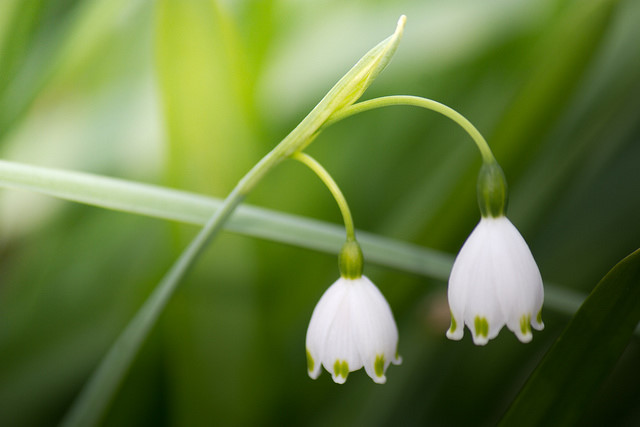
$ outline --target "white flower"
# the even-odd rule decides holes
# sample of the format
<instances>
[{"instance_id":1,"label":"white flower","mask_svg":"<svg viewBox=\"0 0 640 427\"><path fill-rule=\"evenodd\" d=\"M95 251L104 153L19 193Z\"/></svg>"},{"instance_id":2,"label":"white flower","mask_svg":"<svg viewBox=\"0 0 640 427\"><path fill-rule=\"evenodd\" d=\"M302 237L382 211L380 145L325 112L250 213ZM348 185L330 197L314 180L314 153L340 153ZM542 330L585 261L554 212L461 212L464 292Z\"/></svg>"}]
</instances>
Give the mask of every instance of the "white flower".
<instances>
[{"instance_id":1,"label":"white flower","mask_svg":"<svg viewBox=\"0 0 640 427\"><path fill-rule=\"evenodd\" d=\"M331 373L334 381L341 384L345 382L349 373L364 367L368 375L377 383L386 383L385 372L390 363L400 364L402 359L397 355L398 331L390 307L378 288L365 276L354 279L340 278L327 289L314 309L306 336L306 345L308 372L311 378L315 379L319 376L322 366Z\"/></svg>"},{"instance_id":2,"label":"white flower","mask_svg":"<svg viewBox=\"0 0 640 427\"><path fill-rule=\"evenodd\" d=\"M449 281L448 296L452 319L450 328L447 332L447 338L458 340L462 338L465 323L471 331L475 345L483 345L496 336L505 324L523 342L529 342L532 338L530 325L537 330L542 330L544 326L541 318L541 311L544 295L542 280L538 267L526 243L518 231L505 216L494 218L483 217L462 247L454 263Z\"/></svg>"}]
</instances>

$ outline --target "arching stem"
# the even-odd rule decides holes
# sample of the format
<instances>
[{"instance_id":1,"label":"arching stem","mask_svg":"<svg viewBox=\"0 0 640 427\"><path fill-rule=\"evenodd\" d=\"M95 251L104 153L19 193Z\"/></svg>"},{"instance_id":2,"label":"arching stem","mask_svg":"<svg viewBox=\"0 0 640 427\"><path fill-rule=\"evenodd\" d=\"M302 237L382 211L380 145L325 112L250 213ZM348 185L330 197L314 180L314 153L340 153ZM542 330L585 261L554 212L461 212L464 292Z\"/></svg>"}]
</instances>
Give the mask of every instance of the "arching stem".
<instances>
[{"instance_id":1,"label":"arching stem","mask_svg":"<svg viewBox=\"0 0 640 427\"><path fill-rule=\"evenodd\" d=\"M343 217L347 237L347 241L355 241L355 229L351 213L347 203L346 199L337 184L323 166L312 157L305 153L299 152L295 153L290 157L304 164L312 170L323 182L329 190L336 201Z\"/></svg>"},{"instance_id":2,"label":"arching stem","mask_svg":"<svg viewBox=\"0 0 640 427\"><path fill-rule=\"evenodd\" d=\"M476 128L461 114L449 107L441 103L425 98L414 96L398 95L377 98L357 103L342 109L333 114L320 130L334 123L359 113L383 107L400 105L411 106L416 106L440 113L452 120L463 128L471 137L480 151L484 163L489 164L497 162L489 146L484 138Z\"/></svg>"}]
</instances>

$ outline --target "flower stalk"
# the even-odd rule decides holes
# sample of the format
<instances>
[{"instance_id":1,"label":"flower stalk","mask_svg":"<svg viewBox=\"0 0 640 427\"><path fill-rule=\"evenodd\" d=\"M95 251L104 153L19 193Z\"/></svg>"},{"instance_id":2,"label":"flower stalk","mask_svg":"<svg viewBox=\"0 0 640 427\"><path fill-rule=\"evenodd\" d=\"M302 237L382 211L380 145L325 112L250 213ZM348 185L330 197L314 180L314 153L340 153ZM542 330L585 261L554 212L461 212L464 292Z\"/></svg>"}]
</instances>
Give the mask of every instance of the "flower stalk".
<instances>
[{"instance_id":1,"label":"flower stalk","mask_svg":"<svg viewBox=\"0 0 640 427\"><path fill-rule=\"evenodd\" d=\"M466 118L451 108L434 100L413 96L387 96L364 101L343 109L335 114L327 121L326 126L356 114L378 108L397 105L416 106L440 113L461 126L470 136L479 150L483 161L477 184L477 196L482 219L464 244L454 263L449 280L448 294L451 313L451 326L447 333L448 338L457 340L462 338L465 325L472 331L474 343L483 345L496 336L504 324L523 342L531 341L531 327L540 331L544 326L540 315L544 294L540 273L527 244L512 223L506 218L507 196L507 186L504 174L484 137Z\"/></svg>"},{"instance_id":2,"label":"flower stalk","mask_svg":"<svg viewBox=\"0 0 640 427\"><path fill-rule=\"evenodd\" d=\"M450 107L436 101L422 97L406 95L395 95L376 98L358 103L345 108L337 112L323 125L325 127L351 116L367 111L379 108L391 106L413 106L427 109L441 114L455 122L466 131L473 140L479 150L485 164L497 163L495 158L488 144L484 138L471 122L462 115Z\"/></svg>"},{"instance_id":3,"label":"flower stalk","mask_svg":"<svg viewBox=\"0 0 640 427\"><path fill-rule=\"evenodd\" d=\"M353 219L347 201L339 187L335 181L322 165L312 157L305 153L297 152L290 157L309 167L322 181L331 193L339 207L343 218L346 234L346 240L339 253L338 263L341 277L349 279L356 279L362 276L363 268L363 257L361 248L356 239Z\"/></svg>"},{"instance_id":4,"label":"flower stalk","mask_svg":"<svg viewBox=\"0 0 640 427\"><path fill-rule=\"evenodd\" d=\"M322 181L331 193L337 203L342 215L345 227L347 241L355 241L355 231L353 219L346 199L336 182L321 164L308 154L300 152L296 152L290 157L302 163L311 169Z\"/></svg>"},{"instance_id":5,"label":"flower stalk","mask_svg":"<svg viewBox=\"0 0 640 427\"><path fill-rule=\"evenodd\" d=\"M389 62L395 51L401 38L406 20L406 16L401 16L394 33L365 54L336 84L296 128L254 166L238 183L165 275L105 356L74 403L62 422L63 426L81 426L97 424L139 350L146 337L183 277L209 243L218 233L236 208L243 202L247 195L273 167L286 158L308 146L319 133L321 128L333 114L355 102Z\"/></svg>"}]
</instances>

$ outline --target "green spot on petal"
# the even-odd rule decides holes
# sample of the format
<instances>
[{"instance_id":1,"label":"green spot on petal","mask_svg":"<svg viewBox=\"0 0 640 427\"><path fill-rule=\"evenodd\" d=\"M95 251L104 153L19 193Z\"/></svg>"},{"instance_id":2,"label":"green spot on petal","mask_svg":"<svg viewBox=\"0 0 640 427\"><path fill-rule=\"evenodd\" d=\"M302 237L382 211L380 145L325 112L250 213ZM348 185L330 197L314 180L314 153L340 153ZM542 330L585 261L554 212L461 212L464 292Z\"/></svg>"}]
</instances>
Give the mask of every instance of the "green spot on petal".
<instances>
[{"instance_id":1,"label":"green spot on petal","mask_svg":"<svg viewBox=\"0 0 640 427\"><path fill-rule=\"evenodd\" d=\"M528 335L531 331L530 326L530 322L531 316L529 315L524 315L524 313L521 317L520 322L521 331L523 335Z\"/></svg>"},{"instance_id":2,"label":"green spot on petal","mask_svg":"<svg viewBox=\"0 0 640 427\"><path fill-rule=\"evenodd\" d=\"M308 349L306 349L306 354L308 370L310 372L312 372L314 368L315 364L314 360L311 355Z\"/></svg>"},{"instance_id":3,"label":"green spot on petal","mask_svg":"<svg viewBox=\"0 0 640 427\"><path fill-rule=\"evenodd\" d=\"M476 316L474 320L474 323L476 336L488 337L489 326L488 323L487 319L484 317Z\"/></svg>"},{"instance_id":4,"label":"green spot on petal","mask_svg":"<svg viewBox=\"0 0 640 427\"><path fill-rule=\"evenodd\" d=\"M347 377L349 373L349 369L348 364L344 359L342 362L338 359L337 358L334 364L334 373L336 377L342 376L346 380Z\"/></svg>"},{"instance_id":5,"label":"green spot on petal","mask_svg":"<svg viewBox=\"0 0 640 427\"><path fill-rule=\"evenodd\" d=\"M381 377L384 375L384 370L385 362L384 355L376 355L376 358L374 364L374 371L376 375L376 376Z\"/></svg>"},{"instance_id":6,"label":"green spot on petal","mask_svg":"<svg viewBox=\"0 0 640 427\"><path fill-rule=\"evenodd\" d=\"M541 324L542 322L542 314L541 310L540 310L537 315L536 318L538 324Z\"/></svg>"},{"instance_id":7,"label":"green spot on petal","mask_svg":"<svg viewBox=\"0 0 640 427\"><path fill-rule=\"evenodd\" d=\"M457 323L454 316L453 315L452 311L451 314L451 321L450 332L453 333L457 328Z\"/></svg>"},{"instance_id":8,"label":"green spot on petal","mask_svg":"<svg viewBox=\"0 0 640 427\"><path fill-rule=\"evenodd\" d=\"M349 369L348 364L346 361L343 361L341 365L342 371L341 373L343 377L344 378L346 379L349 373Z\"/></svg>"}]
</instances>

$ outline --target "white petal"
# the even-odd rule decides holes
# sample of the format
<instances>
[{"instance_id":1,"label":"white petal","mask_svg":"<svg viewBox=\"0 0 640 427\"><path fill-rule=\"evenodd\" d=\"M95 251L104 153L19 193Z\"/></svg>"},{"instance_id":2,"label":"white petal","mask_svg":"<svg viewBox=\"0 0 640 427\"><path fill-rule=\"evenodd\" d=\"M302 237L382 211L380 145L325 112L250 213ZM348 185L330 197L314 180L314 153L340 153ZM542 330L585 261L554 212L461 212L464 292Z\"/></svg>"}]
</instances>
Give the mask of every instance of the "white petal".
<instances>
[{"instance_id":1,"label":"white petal","mask_svg":"<svg viewBox=\"0 0 640 427\"><path fill-rule=\"evenodd\" d=\"M386 383L385 371L391 362L399 364L401 360L397 356L398 331L389 305L379 290L365 275L360 278L352 281L354 291L350 294L353 313L353 338L356 343L364 366L367 373L376 383Z\"/></svg>"},{"instance_id":2,"label":"white petal","mask_svg":"<svg viewBox=\"0 0 640 427\"><path fill-rule=\"evenodd\" d=\"M307 332L306 339L306 346L308 361L308 372L311 378L315 379L319 376L322 366L323 354L325 345L330 328L336 318L336 314L342 302L346 297L346 289L340 278L326 290L314 309Z\"/></svg>"},{"instance_id":3,"label":"white petal","mask_svg":"<svg viewBox=\"0 0 640 427\"><path fill-rule=\"evenodd\" d=\"M489 339L494 338L504 324L505 319L496 296L495 268L493 257L494 244L491 239L492 231L490 225L481 220L464 244L454 263L449 282L449 298L451 309L461 330L465 323L472 333L474 344L483 345L487 343Z\"/></svg>"},{"instance_id":4,"label":"white petal","mask_svg":"<svg viewBox=\"0 0 640 427\"><path fill-rule=\"evenodd\" d=\"M503 259L502 265L503 277L501 299L507 321L508 328L514 332L521 342L531 342L532 336L530 325L534 324L539 327L536 318L542 306L543 294L542 278L529 248L519 232L507 218L499 218L495 220L499 227L498 233L503 246L504 253L500 254Z\"/></svg>"},{"instance_id":5,"label":"white petal","mask_svg":"<svg viewBox=\"0 0 640 427\"><path fill-rule=\"evenodd\" d=\"M364 366L367 373L375 382L383 383L387 380L384 374L390 363L400 364L401 360L397 355L398 331L390 307L378 289L367 277L363 276L354 280L340 278L326 291L314 309L307 333L306 343L309 369L309 375L315 379L319 374L322 366L331 373L334 381L338 383L345 383L349 372L357 370Z\"/></svg>"},{"instance_id":6,"label":"white petal","mask_svg":"<svg viewBox=\"0 0 640 427\"><path fill-rule=\"evenodd\" d=\"M457 324L455 330L449 329L447 336L452 339L462 339L464 324L472 331L474 343L483 345L496 336L505 323L524 343L531 340L530 324L537 329L544 327L542 323L536 320L542 306L543 294L542 281L536 264L526 243L518 231L506 217L498 218L482 218L465 243L456 258L450 277L448 294L451 313Z\"/></svg>"},{"instance_id":7,"label":"white petal","mask_svg":"<svg viewBox=\"0 0 640 427\"><path fill-rule=\"evenodd\" d=\"M351 303L353 288L347 283L343 285L345 288L345 295L336 313L333 323L331 324L325 340L323 353L321 357L323 365L327 371L331 372L335 382L342 383L346 380L348 372L359 369L363 366L357 347L357 343L353 339L353 318Z\"/></svg>"}]
</instances>

